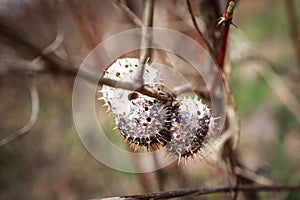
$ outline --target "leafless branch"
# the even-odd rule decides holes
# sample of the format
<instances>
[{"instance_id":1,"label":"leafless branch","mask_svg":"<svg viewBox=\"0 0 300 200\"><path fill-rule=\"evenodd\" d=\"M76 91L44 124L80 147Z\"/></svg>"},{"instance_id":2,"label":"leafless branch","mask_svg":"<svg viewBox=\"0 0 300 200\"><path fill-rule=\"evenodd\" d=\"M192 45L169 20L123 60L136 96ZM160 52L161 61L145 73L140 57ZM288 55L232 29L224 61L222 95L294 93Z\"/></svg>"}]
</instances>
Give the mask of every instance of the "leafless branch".
<instances>
[{"instance_id":1,"label":"leafless branch","mask_svg":"<svg viewBox=\"0 0 300 200\"><path fill-rule=\"evenodd\" d=\"M235 166L235 173L240 176L248 179L253 181L255 183L263 185L267 185L269 186L273 185L273 181L270 179L260 175L250 170L237 166Z\"/></svg>"},{"instance_id":2,"label":"leafless branch","mask_svg":"<svg viewBox=\"0 0 300 200\"><path fill-rule=\"evenodd\" d=\"M0 61L0 72L3 73L7 73L11 72L15 73L34 74L44 72L48 71L46 70L48 69L41 67L41 66L23 59L16 59L12 60L6 59L8 60L4 60Z\"/></svg>"},{"instance_id":3,"label":"leafless branch","mask_svg":"<svg viewBox=\"0 0 300 200\"><path fill-rule=\"evenodd\" d=\"M298 99L296 96L287 85L286 82L283 77L279 75L276 71L277 68L273 62L263 56L255 54L256 55L250 55L239 62L252 61L263 63L262 64L267 67L255 66L253 66L254 68L257 72L266 82L272 89L281 102L286 106L295 117L295 118L300 124L300 104Z\"/></svg>"},{"instance_id":4,"label":"leafless branch","mask_svg":"<svg viewBox=\"0 0 300 200\"><path fill-rule=\"evenodd\" d=\"M204 36L204 35L200 29L196 21L195 17L193 13L191 4L190 0L186 0L189 13L191 17L193 23L197 31L201 38L204 42L205 43L205 47L209 52L212 58L214 58L214 53L212 48L207 40Z\"/></svg>"},{"instance_id":5,"label":"leafless branch","mask_svg":"<svg viewBox=\"0 0 300 200\"><path fill-rule=\"evenodd\" d=\"M299 101L295 95L293 93L286 85L285 81L278 74L272 70L269 70L268 75L266 75L267 70L258 66L254 68L259 74L259 75L266 80L267 84L271 87L273 91L280 100L290 111L295 117L295 118L300 124L300 105Z\"/></svg>"},{"instance_id":6,"label":"leafless branch","mask_svg":"<svg viewBox=\"0 0 300 200\"><path fill-rule=\"evenodd\" d=\"M152 35L147 29L148 27L152 27L153 25L153 20L154 4L154 0L146 0L144 1L143 18L143 22L142 31L141 46L145 46L149 47L151 45L152 39ZM144 48L140 50L140 62L141 64L145 64L146 60L151 57L151 48Z\"/></svg>"},{"instance_id":7,"label":"leafless branch","mask_svg":"<svg viewBox=\"0 0 300 200\"><path fill-rule=\"evenodd\" d=\"M282 185L274 186L252 185L242 185L238 187L224 186L214 186L216 187L210 186L203 187L187 188L181 188L179 189L160 192L157 192L139 195L132 195L116 197L107 198L107 199L118 198L125 199L144 199L142 200L149 199L166 199L180 197L185 197L191 195L197 196L201 195L217 193L221 193L233 191L267 191L271 192L288 191L300 191L300 186L297 185L293 186L280 186Z\"/></svg>"},{"instance_id":8,"label":"leafless branch","mask_svg":"<svg viewBox=\"0 0 300 200\"><path fill-rule=\"evenodd\" d=\"M57 34L54 40L45 48L43 50L41 53L43 55L47 55L47 54L55 52L61 45L64 40L65 32L65 25L64 20L60 20L58 23L57 32Z\"/></svg>"},{"instance_id":9,"label":"leafless branch","mask_svg":"<svg viewBox=\"0 0 300 200\"><path fill-rule=\"evenodd\" d=\"M293 43L295 51L295 56L297 60L298 68L298 77L300 77L300 37L298 24L297 19L296 10L295 12L295 7L293 4L293 0L285 0L286 7L287 11L287 13L290 29L291 36Z\"/></svg>"},{"instance_id":10,"label":"leafless branch","mask_svg":"<svg viewBox=\"0 0 300 200\"><path fill-rule=\"evenodd\" d=\"M20 37L12 31L6 27L0 24L0 34L20 44L33 52L34 54L39 55L47 62L49 62L50 66L55 67L53 70L56 72L66 75L76 76L78 71L78 75L79 76L92 83L97 83L101 85L104 84L114 87L129 90L137 91L145 95L156 98L163 101L168 101L174 98L171 94L160 91L156 91L152 89L146 85L141 85L140 83L132 82L120 82L106 78L101 77L99 81L99 77L93 73L83 70L77 71L79 67L53 54L40 54L41 50L29 42ZM20 67L22 65L18 65L19 69L23 69L26 71L36 72L35 66L31 64ZM45 72L45 69L39 69L38 72Z\"/></svg>"},{"instance_id":11,"label":"leafless branch","mask_svg":"<svg viewBox=\"0 0 300 200\"><path fill-rule=\"evenodd\" d=\"M29 120L28 121L23 127L16 131L12 133L6 137L0 140L0 148L22 136L30 132L30 131L36 122L38 118L39 110L39 97L37 89L35 84L33 83L31 83L30 90L31 99L32 103L31 115Z\"/></svg>"},{"instance_id":12,"label":"leafless branch","mask_svg":"<svg viewBox=\"0 0 300 200\"><path fill-rule=\"evenodd\" d=\"M125 13L130 20L139 27L142 27L143 25L143 23L140 18L125 5L119 0L113 0L113 3L125 12Z\"/></svg>"},{"instance_id":13,"label":"leafless branch","mask_svg":"<svg viewBox=\"0 0 300 200\"><path fill-rule=\"evenodd\" d=\"M141 40L141 44L139 60L141 67L138 76L138 82L143 83L143 77L145 68L145 64L147 60L151 58L152 50L150 47L152 42L152 33L146 28L154 26L153 25L153 20L154 4L154 0L145 0L144 2L143 15L143 22ZM144 47L148 47L149 48L144 48Z\"/></svg>"},{"instance_id":14,"label":"leafless branch","mask_svg":"<svg viewBox=\"0 0 300 200\"><path fill-rule=\"evenodd\" d=\"M100 85L104 84L112 87L119 88L132 91L136 91L148 96L164 101L170 101L173 99L173 95L165 92L153 90L153 89L146 85L142 85L136 82L130 82L118 81L102 77L101 77L99 81L99 77L93 73L89 72L85 70L80 70L78 74L78 76L79 76L88 81L92 83L97 84L99 83ZM0 62L0 67L7 69L9 71L11 71L19 73L27 73L31 74L40 73L44 73L49 72L47 69L38 67L35 65L31 63L22 60L20 61L6 61ZM73 75L75 76L77 72L75 71L69 71L68 75Z\"/></svg>"},{"instance_id":15,"label":"leafless branch","mask_svg":"<svg viewBox=\"0 0 300 200\"><path fill-rule=\"evenodd\" d=\"M237 148L239 144L240 135L241 129L241 121L240 117L235 100L230 84L230 83L226 75L223 71L220 71L225 87L226 93L228 94L230 102L234 110L236 115L237 127L237 128L236 132L238 136L238 141L234 148L234 149L238 149Z\"/></svg>"}]
</instances>

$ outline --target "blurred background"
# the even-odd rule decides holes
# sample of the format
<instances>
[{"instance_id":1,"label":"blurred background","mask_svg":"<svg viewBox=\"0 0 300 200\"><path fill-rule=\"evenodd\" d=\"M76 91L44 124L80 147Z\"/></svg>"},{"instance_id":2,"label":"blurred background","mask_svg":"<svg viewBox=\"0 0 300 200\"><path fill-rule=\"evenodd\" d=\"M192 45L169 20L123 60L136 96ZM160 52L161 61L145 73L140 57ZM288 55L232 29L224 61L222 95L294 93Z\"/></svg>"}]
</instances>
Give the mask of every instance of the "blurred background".
<instances>
[{"instance_id":1,"label":"blurred background","mask_svg":"<svg viewBox=\"0 0 300 200\"><path fill-rule=\"evenodd\" d=\"M185 166L179 166L175 163L168 167L153 173L139 174L122 173L105 166L92 157L84 147L78 136L74 125L72 113L72 89L77 69L90 51L100 42L117 33L138 27L127 15L121 5L131 10L142 20L143 2L134 0L114 1L105 0L101 1L55 0L51 1L37 0L26 1L16 0L0 0L0 141L0 199L78 199L88 199L150 192L187 187L234 184L234 179L229 171L224 154L224 149L201 160L192 158ZM299 152L300 140L300 49L299 37L300 15L300 1L260 0L247 1L240 0L236 6L233 21L238 28L231 27L228 43L228 55L225 68L228 73L242 123L240 142L236 158L238 162L235 172L247 182L268 185L279 185L298 184L300 180L300 156ZM173 29L188 35L203 45L203 41L193 25L186 2L181 0L155 0L153 26ZM226 4L224 0L215 1L191 0L192 10L201 29L217 55L220 30L215 30L216 21L222 14ZM262 192L253 196L246 193L239 195L237 199L300 199L300 192L282 192L270 193ZM29 132L7 144L2 145L3 140L26 124L30 117L32 122L36 121ZM205 195L188 199L231 199L232 193ZM237 117L229 111L229 116ZM114 125L108 124L108 130Z\"/></svg>"}]
</instances>

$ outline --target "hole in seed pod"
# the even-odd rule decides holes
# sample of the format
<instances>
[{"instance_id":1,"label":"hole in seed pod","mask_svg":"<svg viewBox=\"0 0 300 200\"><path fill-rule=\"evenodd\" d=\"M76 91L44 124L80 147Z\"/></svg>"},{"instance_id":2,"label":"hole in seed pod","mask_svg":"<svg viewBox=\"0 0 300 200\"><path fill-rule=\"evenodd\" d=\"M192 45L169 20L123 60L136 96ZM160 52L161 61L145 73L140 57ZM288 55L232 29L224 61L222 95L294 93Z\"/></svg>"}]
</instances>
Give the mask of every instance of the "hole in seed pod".
<instances>
[{"instance_id":1,"label":"hole in seed pod","mask_svg":"<svg viewBox=\"0 0 300 200\"><path fill-rule=\"evenodd\" d=\"M198 110L197 113L199 115L202 113Z\"/></svg>"},{"instance_id":2,"label":"hole in seed pod","mask_svg":"<svg viewBox=\"0 0 300 200\"><path fill-rule=\"evenodd\" d=\"M116 76L119 77L120 76L120 72L116 72Z\"/></svg>"},{"instance_id":3,"label":"hole in seed pod","mask_svg":"<svg viewBox=\"0 0 300 200\"><path fill-rule=\"evenodd\" d=\"M145 111L148 111L149 110L148 107L145 107ZM151 119L150 118L150 120L151 120ZM147 119L147 121L148 121L148 120Z\"/></svg>"},{"instance_id":4,"label":"hole in seed pod","mask_svg":"<svg viewBox=\"0 0 300 200\"><path fill-rule=\"evenodd\" d=\"M146 120L149 122L151 122L151 118L149 117L148 116Z\"/></svg>"},{"instance_id":5,"label":"hole in seed pod","mask_svg":"<svg viewBox=\"0 0 300 200\"><path fill-rule=\"evenodd\" d=\"M130 101L134 99L137 99L139 96L137 92L132 92L134 93L130 93L128 96L128 100Z\"/></svg>"},{"instance_id":6,"label":"hole in seed pod","mask_svg":"<svg viewBox=\"0 0 300 200\"><path fill-rule=\"evenodd\" d=\"M127 64L124 66L127 68L130 66Z\"/></svg>"}]
</instances>

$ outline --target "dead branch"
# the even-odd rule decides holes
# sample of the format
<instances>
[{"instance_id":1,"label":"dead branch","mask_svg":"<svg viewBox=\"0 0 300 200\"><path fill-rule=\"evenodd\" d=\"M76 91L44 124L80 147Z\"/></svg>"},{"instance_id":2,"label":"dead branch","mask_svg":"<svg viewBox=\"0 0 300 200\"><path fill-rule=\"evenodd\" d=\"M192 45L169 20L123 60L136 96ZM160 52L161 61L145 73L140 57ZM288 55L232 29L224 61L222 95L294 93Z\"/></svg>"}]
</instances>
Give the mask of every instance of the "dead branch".
<instances>
[{"instance_id":1,"label":"dead branch","mask_svg":"<svg viewBox=\"0 0 300 200\"><path fill-rule=\"evenodd\" d=\"M185 197L191 195L197 196L202 195L208 194L221 193L233 191L248 191L252 192L257 191L255 192L262 191L276 192L283 191L300 191L300 186L296 185L290 186L282 185L274 186L252 185L242 185L238 187L233 187L225 185L226 186L218 186L212 187L212 186L189 188L181 188L179 189L160 192L157 192L139 195L131 195L116 197L111 197L106 199L110 199L114 198L123 199L144 199L142 200L151 199L166 199L180 197ZM102 198L105 199L107 198Z\"/></svg>"},{"instance_id":2,"label":"dead branch","mask_svg":"<svg viewBox=\"0 0 300 200\"><path fill-rule=\"evenodd\" d=\"M113 0L113 3L121 9L123 10L123 11L131 21L139 27L142 27L143 25L143 23L140 18L125 5L119 0Z\"/></svg>"},{"instance_id":3,"label":"dead branch","mask_svg":"<svg viewBox=\"0 0 300 200\"><path fill-rule=\"evenodd\" d=\"M289 110L295 117L295 118L299 123L300 121L300 105L299 101L297 97L286 84L284 78L278 74L277 70L278 66L275 66L275 64L267 58L261 55L257 54L253 54L239 61L239 63L250 61L260 62L260 63L266 67L263 67L254 65L254 68L257 72L266 82L271 88L279 99Z\"/></svg>"},{"instance_id":4,"label":"dead branch","mask_svg":"<svg viewBox=\"0 0 300 200\"><path fill-rule=\"evenodd\" d=\"M145 95L164 101L168 101L173 99L173 95L160 91L156 91L152 89L146 85L142 85L136 82L122 82L109 79L102 76L99 81L99 77L95 74L82 69L79 72L79 67L74 64L67 61L61 58L54 54L41 54L42 50L22 38L13 32L13 31L1 24L0 25L0 34L20 44L32 52L33 54L41 56L46 62L48 62L53 69L53 71L61 74L75 76L77 75L92 83L100 84L100 85L104 84L113 87L120 88L133 91L137 91ZM27 69L24 67L19 67L19 69L23 69L26 71L36 72L34 65L27 65L31 68ZM44 69L40 69L39 72L43 72L48 71Z\"/></svg>"},{"instance_id":5,"label":"dead branch","mask_svg":"<svg viewBox=\"0 0 300 200\"><path fill-rule=\"evenodd\" d=\"M42 55L46 55L54 52L60 47L64 40L65 34L65 24L64 20L58 20L58 22L57 33L55 38L46 48L45 47L41 53ZM61 12L63 12L62 10Z\"/></svg>"},{"instance_id":6,"label":"dead branch","mask_svg":"<svg viewBox=\"0 0 300 200\"><path fill-rule=\"evenodd\" d=\"M31 103L32 101L31 115L28 121L23 127L16 131L10 134L6 137L0 140L0 148L1 148L7 144L28 133L29 133L36 122L38 118L39 110L39 97L37 89L35 84L33 83L32 82L30 87Z\"/></svg>"},{"instance_id":7,"label":"dead branch","mask_svg":"<svg viewBox=\"0 0 300 200\"><path fill-rule=\"evenodd\" d=\"M300 124L300 104L298 99L293 93L286 85L282 77L280 76L274 71L270 67L269 70L265 68L261 68L260 66L256 66L255 69L260 76L264 79L271 88L275 94L280 100L288 109L295 117L295 118ZM268 75L267 76L267 71L268 71Z\"/></svg>"},{"instance_id":8,"label":"dead branch","mask_svg":"<svg viewBox=\"0 0 300 200\"><path fill-rule=\"evenodd\" d=\"M300 37L298 24L297 19L296 10L295 12L295 7L293 4L293 0L285 0L286 7L288 19L289 24L290 28L291 39L292 39L295 51L295 56L297 61L298 69L298 77L300 77Z\"/></svg>"},{"instance_id":9,"label":"dead branch","mask_svg":"<svg viewBox=\"0 0 300 200\"><path fill-rule=\"evenodd\" d=\"M196 21L195 17L193 13L191 4L190 0L187 0L186 3L187 3L188 11L191 17L193 24L201 38L204 41L205 47L208 51L212 58L214 58L214 53L212 48L208 41L204 36L204 35L200 29Z\"/></svg>"},{"instance_id":10,"label":"dead branch","mask_svg":"<svg viewBox=\"0 0 300 200\"><path fill-rule=\"evenodd\" d=\"M21 59L15 59L13 60L4 60L0 61L0 72L3 73L8 73L12 72L15 73L34 74L38 73L49 72L46 68L44 68L41 66L31 62L27 60Z\"/></svg>"},{"instance_id":11,"label":"dead branch","mask_svg":"<svg viewBox=\"0 0 300 200\"><path fill-rule=\"evenodd\" d=\"M143 78L145 67L147 60L151 58L152 50L150 47L152 42L152 33L146 28L152 27L153 25L153 20L154 4L154 0L145 0L144 2L143 15L143 22L141 40L141 44L139 60L141 67L137 76L138 80L138 82L143 83ZM143 47L147 47L148 48L143 48Z\"/></svg>"}]
</instances>

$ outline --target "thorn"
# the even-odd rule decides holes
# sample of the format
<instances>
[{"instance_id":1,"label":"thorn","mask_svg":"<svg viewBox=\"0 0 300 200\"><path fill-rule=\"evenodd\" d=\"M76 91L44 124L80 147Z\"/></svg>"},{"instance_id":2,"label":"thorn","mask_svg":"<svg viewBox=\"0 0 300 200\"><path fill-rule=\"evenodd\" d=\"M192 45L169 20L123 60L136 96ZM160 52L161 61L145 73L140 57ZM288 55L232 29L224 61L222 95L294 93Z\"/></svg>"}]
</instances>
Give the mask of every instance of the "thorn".
<instances>
[{"instance_id":1,"label":"thorn","mask_svg":"<svg viewBox=\"0 0 300 200\"><path fill-rule=\"evenodd\" d=\"M181 162L181 155L182 154L178 153L178 161L177 166L179 166Z\"/></svg>"},{"instance_id":2,"label":"thorn","mask_svg":"<svg viewBox=\"0 0 300 200\"><path fill-rule=\"evenodd\" d=\"M216 24L216 28L220 28L218 27L226 21L226 18L224 16L220 16L222 17L219 17L217 21L218 21L217 26Z\"/></svg>"},{"instance_id":3,"label":"thorn","mask_svg":"<svg viewBox=\"0 0 300 200\"><path fill-rule=\"evenodd\" d=\"M150 59L150 57L148 57L145 63L145 64L149 64L148 63Z\"/></svg>"},{"instance_id":4,"label":"thorn","mask_svg":"<svg viewBox=\"0 0 300 200\"><path fill-rule=\"evenodd\" d=\"M235 23L231 22L231 26L232 25L236 28L238 29L238 27Z\"/></svg>"},{"instance_id":5,"label":"thorn","mask_svg":"<svg viewBox=\"0 0 300 200\"><path fill-rule=\"evenodd\" d=\"M163 145L163 141L162 143L159 139L156 138L156 139L159 143Z\"/></svg>"}]
</instances>

